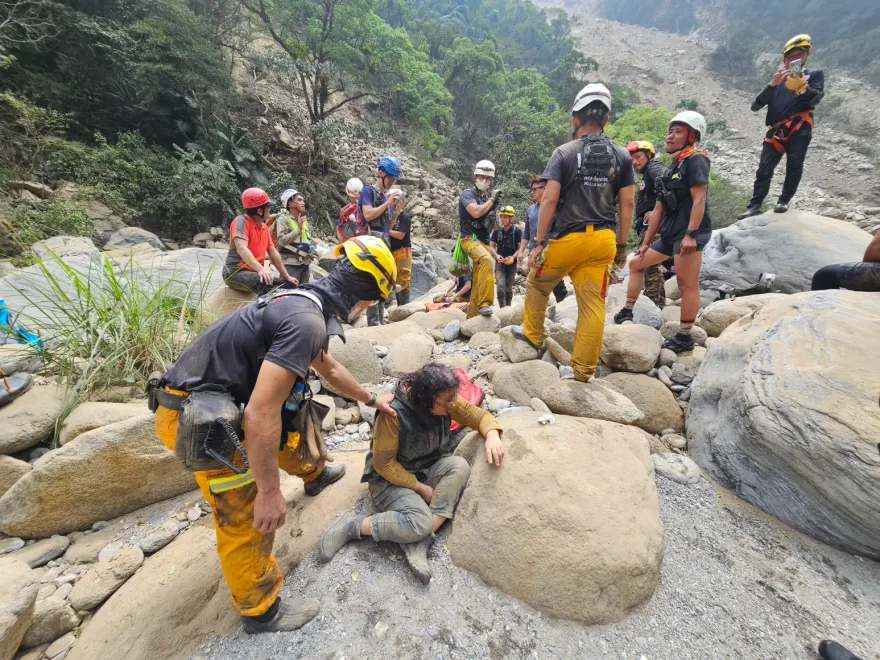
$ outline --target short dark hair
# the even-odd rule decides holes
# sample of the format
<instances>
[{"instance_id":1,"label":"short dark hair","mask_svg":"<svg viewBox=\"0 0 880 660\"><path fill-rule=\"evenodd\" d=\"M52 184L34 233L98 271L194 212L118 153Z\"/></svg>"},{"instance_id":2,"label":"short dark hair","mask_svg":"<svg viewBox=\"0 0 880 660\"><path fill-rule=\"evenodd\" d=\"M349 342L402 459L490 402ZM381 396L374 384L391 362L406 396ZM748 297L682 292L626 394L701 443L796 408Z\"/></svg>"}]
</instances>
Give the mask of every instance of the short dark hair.
<instances>
[{"instance_id":1,"label":"short dark hair","mask_svg":"<svg viewBox=\"0 0 880 660\"><path fill-rule=\"evenodd\" d=\"M540 174L536 174L531 177L530 184L530 188L534 186L537 183L546 183L547 179Z\"/></svg>"},{"instance_id":2,"label":"short dark hair","mask_svg":"<svg viewBox=\"0 0 880 660\"><path fill-rule=\"evenodd\" d=\"M590 123L594 123L601 126L609 114L607 106L600 101L594 101L585 107L572 113L580 125L584 125Z\"/></svg>"},{"instance_id":3,"label":"short dark hair","mask_svg":"<svg viewBox=\"0 0 880 660\"><path fill-rule=\"evenodd\" d=\"M398 384L399 391L405 398L408 404L419 412L425 414L431 414L435 397L444 392L458 389L459 385L458 379L452 369L444 365L436 363L429 363L417 371L402 376Z\"/></svg>"}]
</instances>

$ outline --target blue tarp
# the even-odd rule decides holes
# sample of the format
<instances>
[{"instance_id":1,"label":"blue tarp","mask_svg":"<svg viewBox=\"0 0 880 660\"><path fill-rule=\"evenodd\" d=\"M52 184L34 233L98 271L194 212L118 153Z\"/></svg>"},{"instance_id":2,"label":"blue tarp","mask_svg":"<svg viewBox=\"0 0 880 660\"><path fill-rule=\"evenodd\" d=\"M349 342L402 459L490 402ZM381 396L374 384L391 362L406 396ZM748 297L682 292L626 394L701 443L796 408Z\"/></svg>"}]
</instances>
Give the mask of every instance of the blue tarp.
<instances>
[{"instance_id":1,"label":"blue tarp","mask_svg":"<svg viewBox=\"0 0 880 660\"><path fill-rule=\"evenodd\" d=\"M40 350L43 350L43 342L37 334L29 331L20 324L13 326L14 320L3 299L0 299L0 335L11 336L17 343L24 344L34 347Z\"/></svg>"}]
</instances>

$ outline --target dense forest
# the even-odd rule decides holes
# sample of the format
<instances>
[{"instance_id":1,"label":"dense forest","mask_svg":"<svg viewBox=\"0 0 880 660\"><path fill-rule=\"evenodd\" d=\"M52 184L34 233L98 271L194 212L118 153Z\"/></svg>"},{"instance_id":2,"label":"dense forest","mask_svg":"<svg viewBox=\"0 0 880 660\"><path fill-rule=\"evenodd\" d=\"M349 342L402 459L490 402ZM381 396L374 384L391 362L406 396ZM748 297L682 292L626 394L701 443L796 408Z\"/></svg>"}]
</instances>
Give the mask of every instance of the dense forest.
<instances>
[{"instance_id":1,"label":"dense forest","mask_svg":"<svg viewBox=\"0 0 880 660\"><path fill-rule=\"evenodd\" d=\"M799 4L781 0L727 0L723 6L725 29L712 61L715 69L747 85L753 85L756 80L764 81L767 72L761 55L776 52L787 39L799 33L810 33L816 45L816 54L822 58L823 66L839 67L875 84L880 84L880 60L876 56L880 43L880 4L874 0L808 0ZM714 15L718 3L705 0L604 0L601 11L605 16L614 20L685 33L699 26L700 14Z\"/></svg>"}]
</instances>

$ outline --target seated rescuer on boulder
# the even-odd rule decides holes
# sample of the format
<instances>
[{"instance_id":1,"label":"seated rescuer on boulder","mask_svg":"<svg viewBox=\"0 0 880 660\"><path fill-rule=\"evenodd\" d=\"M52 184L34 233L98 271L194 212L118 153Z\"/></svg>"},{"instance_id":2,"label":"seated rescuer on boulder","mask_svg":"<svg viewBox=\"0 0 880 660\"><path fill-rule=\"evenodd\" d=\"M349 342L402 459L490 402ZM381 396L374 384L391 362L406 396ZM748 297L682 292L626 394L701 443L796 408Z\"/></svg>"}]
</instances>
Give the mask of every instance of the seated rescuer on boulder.
<instances>
[{"instance_id":1,"label":"seated rescuer on boulder","mask_svg":"<svg viewBox=\"0 0 880 660\"><path fill-rule=\"evenodd\" d=\"M470 467L464 458L453 455L457 445L450 431L451 419L479 431L485 438L485 461L500 467L505 450L500 440L501 428L493 416L486 411L471 404L458 394L458 379L449 367L433 363L399 380L391 406L397 417L381 412L376 416L371 449L367 456L362 482L367 482L376 513L368 517L351 512L344 514L322 534L318 547L318 557L327 562L349 541L369 536L378 541L391 541L399 543L416 575L426 584L432 577L427 558L427 551L439 527L454 516L454 512L469 477Z\"/></svg>"},{"instance_id":2,"label":"seated rescuer on boulder","mask_svg":"<svg viewBox=\"0 0 880 660\"><path fill-rule=\"evenodd\" d=\"M270 199L265 191L259 188L249 188L243 192L241 198L244 214L235 218L230 225L230 240L223 272L226 285L237 290L248 291L260 296L278 287L295 288L299 282L288 273L274 244L268 227L266 223L269 218ZM282 278L275 278L269 268L263 264L267 252L271 262L281 274Z\"/></svg>"},{"instance_id":3,"label":"seated rescuer on boulder","mask_svg":"<svg viewBox=\"0 0 880 660\"><path fill-rule=\"evenodd\" d=\"M327 352L328 339L333 333L344 338L340 322L350 322L372 302L390 294L397 273L392 255L382 240L364 235L335 248L339 259L332 273L295 291L276 293L274 297L257 301L223 318L198 335L167 372L154 394L156 403L155 424L158 436L169 449L174 449L181 403L192 391L221 390L230 394L236 406L245 404L242 422L250 468L241 475L227 468L194 472L201 492L212 508L221 567L231 592L233 604L242 617L248 633L295 630L316 616L320 603L312 599L296 599L283 603L278 597L283 577L272 555L274 532L285 522L286 504L280 489L278 468L304 479L306 495L317 495L326 486L342 477L345 467L304 464L295 452L301 435L289 432L281 410L291 392L306 380L310 365L341 394L374 407L393 418L396 413L390 406L393 395L378 397L360 386L350 373ZM238 469L244 468L240 455L236 454Z\"/></svg>"},{"instance_id":4,"label":"seated rescuer on boulder","mask_svg":"<svg viewBox=\"0 0 880 660\"><path fill-rule=\"evenodd\" d=\"M481 160L476 164L473 175L474 186L463 191L460 197L458 208L461 241L462 247L470 258L473 264L471 297L466 312L467 319L478 315L488 316L492 314L495 284L494 271L495 263L489 250L490 234L496 226L496 217L495 210L498 204L500 191L496 190L490 193L496 173L494 164L487 160Z\"/></svg>"},{"instance_id":5,"label":"seated rescuer on boulder","mask_svg":"<svg viewBox=\"0 0 880 660\"><path fill-rule=\"evenodd\" d=\"M290 275L296 279L301 285L310 282L310 273L309 266L314 250L314 246L317 241L312 235L305 211L305 202L302 194L291 188L281 193L280 198L283 209L276 217L271 228L272 237L282 256L282 260Z\"/></svg>"},{"instance_id":6,"label":"seated rescuer on boulder","mask_svg":"<svg viewBox=\"0 0 880 660\"><path fill-rule=\"evenodd\" d=\"M665 175L667 168L661 163L654 159L655 151L653 144L646 141L634 141L626 145L626 149L630 152L634 170L642 175L636 206L634 229L637 237L642 240L649 224L650 217L654 214L657 198L655 187L655 181ZM646 296L662 309L665 305L665 282L661 265L657 264L644 270L645 292Z\"/></svg>"},{"instance_id":7,"label":"seated rescuer on boulder","mask_svg":"<svg viewBox=\"0 0 880 660\"><path fill-rule=\"evenodd\" d=\"M706 120L701 114L691 111L678 113L670 122L665 147L666 152L672 155L673 165L656 183L657 201L639 247L630 263L630 275L625 306L613 317L616 323L632 321L634 307L643 287L645 270L673 256L677 280L681 293L680 330L675 336L665 341L664 346L676 352L692 350L694 344L691 332L700 303L699 280L703 249L711 237L711 225L708 202L709 160L705 152L695 150L695 144L706 131ZM659 228L660 238L652 244Z\"/></svg>"},{"instance_id":8,"label":"seated rescuer on boulder","mask_svg":"<svg viewBox=\"0 0 880 660\"><path fill-rule=\"evenodd\" d=\"M522 243L522 232L520 228L512 224L515 212L513 206L506 206L499 211L500 225L490 236L490 250L497 263L495 274L499 307L510 306L513 295L513 288L517 271L517 263L520 257L520 251L518 246Z\"/></svg>"},{"instance_id":9,"label":"seated rescuer on boulder","mask_svg":"<svg viewBox=\"0 0 880 660\"><path fill-rule=\"evenodd\" d=\"M395 293L398 306L409 304L411 289L410 290L412 264L411 217L404 209L407 199L406 194L400 189L396 188L389 191L395 198L389 231L390 239L390 248L394 256L397 268L397 282L400 289Z\"/></svg>"},{"instance_id":10,"label":"seated rescuer on boulder","mask_svg":"<svg viewBox=\"0 0 880 660\"><path fill-rule=\"evenodd\" d=\"M574 139L555 150L542 176L548 180L541 202L535 248L529 254L529 273L526 288L524 325L511 327L512 334L537 348L542 345L545 337L544 321L549 294L565 275L571 278L578 304L578 316L571 362L577 380L586 381L594 376L604 333L605 299L612 262L625 263L627 238L632 220L635 179L630 154L602 134L611 110L611 94L603 84L590 84L579 92L573 105L571 119ZM615 207L619 205L620 226L616 235Z\"/></svg>"},{"instance_id":11,"label":"seated rescuer on boulder","mask_svg":"<svg viewBox=\"0 0 880 660\"><path fill-rule=\"evenodd\" d=\"M519 250L518 265L522 263L523 257L528 255L534 247L537 228L540 204L546 185L546 180L539 175L534 175L530 184L530 194L533 204L527 209L522 241ZM568 296L563 278L552 290L558 304Z\"/></svg>"},{"instance_id":12,"label":"seated rescuer on boulder","mask_svg":"<svg viewBox=\"0 0 880 660\"><path fill-rule=\"evenodd\" d=\"M864 292L880 292L880 230L878 230L865 252L862 262L849 263L830 265L819 269L812 278L811 290L841 289L840 288Z\"/></svg>"},{"instance_id":13,"label":"seated rescuer on boulder","mask_svg":"<svg viewBox=\"0 0 880 660\"><path fill-rule=\"evenodd\" d=\"M784 61L763 91L756 98L750 109L756 112L767 106L766 123L768 130L764 139L759 165L756 175L752 198L745 212L740 215L740 219L760 214L763 202L769 191L774 171L784 153L787 157L786 170L782 191L774 209L778 214L787 211L791 200L796 192L802 176L806 153L812 137L813 110L824 97L824 73L820 70L807 70L803 68L811 51L812 43L810 35L802 34L794 37L785 44L782 55Z\"/></svg>"}]
</instances>

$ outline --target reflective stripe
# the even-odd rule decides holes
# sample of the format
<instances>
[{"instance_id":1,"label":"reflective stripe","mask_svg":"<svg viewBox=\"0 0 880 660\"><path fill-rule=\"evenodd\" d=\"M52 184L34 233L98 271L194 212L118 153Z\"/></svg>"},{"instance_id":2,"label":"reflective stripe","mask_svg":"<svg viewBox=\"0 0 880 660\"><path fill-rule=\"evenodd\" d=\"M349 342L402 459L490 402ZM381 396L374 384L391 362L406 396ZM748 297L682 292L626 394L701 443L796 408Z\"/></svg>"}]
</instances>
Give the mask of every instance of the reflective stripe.
<instances>
[{"instance_id":1,"label":"reflective stripe","mask_svg":"<svg viewBox=\"0 0 880 660\"><path fill-rule=\"evenodd\" d=\"M242 475L234 475L227 477L222 477L208 480L209 489L211 493L219 493L224 492L248 485L254 481L253 473L249 470Z\"/></svg>"}]
</instances>

